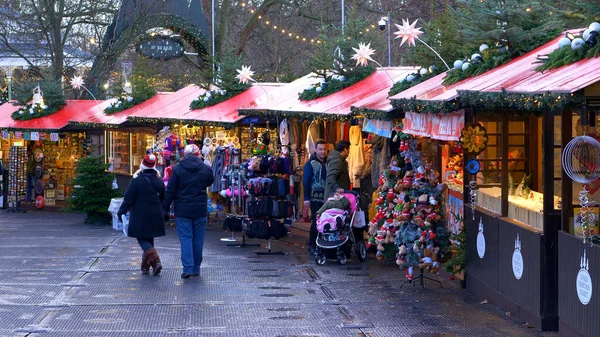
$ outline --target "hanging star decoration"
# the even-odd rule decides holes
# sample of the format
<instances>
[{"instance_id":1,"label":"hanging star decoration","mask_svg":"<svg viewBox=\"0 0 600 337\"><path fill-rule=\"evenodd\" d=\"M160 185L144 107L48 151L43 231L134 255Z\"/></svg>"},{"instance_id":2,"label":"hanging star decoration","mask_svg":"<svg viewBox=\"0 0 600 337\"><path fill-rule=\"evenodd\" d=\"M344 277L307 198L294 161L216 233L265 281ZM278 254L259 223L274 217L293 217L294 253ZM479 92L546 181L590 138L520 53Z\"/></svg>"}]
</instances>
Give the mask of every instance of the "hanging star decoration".
<instances>
[{"instance_id":1,"label":"hanging star decoration","mask_svg":"<svg viewBox=\"0 0 600 337\"><path fill-rule=\"evenodd\" d=\"M370 43L368 44L363 43L359 43L359 47L358 49L353 47L352 49L357 53L352 56L352 60L356 60L356 66L360 65L364 66L368 66L368 61L372 61L375 62L371 57L375 52L375 50L370 48Z\"/></svg>"},{"instance_id":2,"label":"hanging star decoration","mask_svg":"<svg viewBox=\"0 0 600 337\"><path fill-rule=\"evenodd\" d=\"M402 25L395 24L399 30L394 33L396 39L402 38L400 45L401 47L407 41L409 46L411 45L415 46L415 41L420 38L417 37L423 33L420 27L416 29L416 25L419 20L415 20L412 24L409 24L409 21L403 19Z\"/></svg>"},{"instance_id":3,"label":"hanging star decoration","mask_svg":"<svg viewBox=\"0 0 600 337\"><path fill-rule=\"evenodd\" d=\"M238 69L235 70L239 73L236 76L240 83L246 84L250 81L252 81L257 82L251 77L253 76L255 72L251 70L251 66L242 66L242 70Z\"/></svg>"},{"instance_id":4,"label":"hanging star decoration","mask_svg":"<svg viewBox=\"0 0 600 337\"><path fill-rule=\"evenodd\" d=\"M71 86L75 89L79 89L84 85L84 81L82 77L82 76L77 75L72 78L70 82Z\"/></svg>"}]
</instances>

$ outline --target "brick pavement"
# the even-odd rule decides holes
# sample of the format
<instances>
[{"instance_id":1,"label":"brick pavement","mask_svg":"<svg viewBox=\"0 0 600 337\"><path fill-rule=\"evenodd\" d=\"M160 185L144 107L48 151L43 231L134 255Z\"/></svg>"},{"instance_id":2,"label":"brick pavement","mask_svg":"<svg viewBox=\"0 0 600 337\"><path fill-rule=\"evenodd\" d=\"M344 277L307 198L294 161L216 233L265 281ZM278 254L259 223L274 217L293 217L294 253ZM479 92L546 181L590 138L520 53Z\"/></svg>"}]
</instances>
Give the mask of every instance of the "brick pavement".
<instances>
[{"instance_id":1,"label":"brick pavement","mask_svg":"<svg viewBox=\"0 0 600 337\"><path fill-rule=\"evenodd\" d=\"M231 247L218 239L229 236L215 225L208 229L205 250L205 258L200 277L182 280L180 274L178 242L174 227L170 226L166 237L157 239L156 245L162 259L164 268L161 276L143 276L138 272L140 251L135 241L108 227L83 224L83 216L33 211L26 214L0 214L0 336L39 337L93 336L97 337L206 336L390 336L435 337L470 336L557 336L552 333L541 333L508 316L492 305L481 304L464 291L446 283L444 289L431 283L425 289L411 286L399 290L398 286L404 279L403 273L394 266L386 266L372 258L361 264L353 257L345 267L329 261L325 266L317 266L305 252L304 237L292 237L282 241L273 241L273 251L283 251L284 255L255 255L256 251L266 251L264 241L249 240L263 247Z\"/></svg>"}]
</instances>

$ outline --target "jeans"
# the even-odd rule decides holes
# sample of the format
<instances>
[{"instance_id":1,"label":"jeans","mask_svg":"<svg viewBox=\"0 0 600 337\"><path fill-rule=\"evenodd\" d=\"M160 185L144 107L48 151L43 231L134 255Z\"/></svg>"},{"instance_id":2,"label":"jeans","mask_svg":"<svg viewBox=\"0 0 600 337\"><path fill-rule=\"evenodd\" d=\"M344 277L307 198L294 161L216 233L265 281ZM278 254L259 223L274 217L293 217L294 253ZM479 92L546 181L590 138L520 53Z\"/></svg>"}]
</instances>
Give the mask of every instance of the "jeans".
<instances>
[{"instance_id":1,"label":"jeans","mask_svg":"<svg viewBox=\"0 0 600 337\"><path fill-rule=\"evenodd\" d=\"M143 251L145 251L149 249L154 248L154 238L137 238L138 243Z\"/></svg>"},{"instance_id":2,"label":"jeans","mask_svg":"<svg viewBox=\"0 0 600 337\"><path fill-rule=\"evenodd\" d=\"M34 200L36 196L35 193L35 188L34 188L38 178L34 175L28 175L26 179L26 201L32 201L32 188L34 191Z\"/></svg>"},{"instance_id":3,"label":"jeans","mask_svg":"<svg viewBox=\"0 0 600 337\"><path fill-rule=\"evenodd\" d=\"M181 247L181 260L183 268L183 273L194 274L199 273L201 262L202 264L202 255L206 228L207 226L207 217L188 218L176 217L175 220Z\"/></svg>"},{"instance_id":4,"label":"jeans","mask_svg":"<svg viewBox=\"0 0 600 337\"><path fill-rule=\"evenodd\" d=\"M311 213L311 224L309 232L309 246L316 247L316 241L318 233L316 225L316 221L317 219L316 214L319 209L323 206L323 202L317 202L311 201L310 205Z\"/></svg>"}]
</instances>

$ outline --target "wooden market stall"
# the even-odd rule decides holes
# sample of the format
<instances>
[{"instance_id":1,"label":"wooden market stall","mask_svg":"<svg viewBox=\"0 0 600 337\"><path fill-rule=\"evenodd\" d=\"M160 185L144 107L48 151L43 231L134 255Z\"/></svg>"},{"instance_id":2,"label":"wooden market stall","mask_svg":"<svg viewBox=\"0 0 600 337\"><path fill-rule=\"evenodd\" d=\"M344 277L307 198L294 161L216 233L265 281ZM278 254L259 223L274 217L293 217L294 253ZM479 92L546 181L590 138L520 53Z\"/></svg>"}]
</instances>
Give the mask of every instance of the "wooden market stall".
<instances>
[{"instance_id":1,"label":"wooden market stall","mask_svg":"<svg viewBox=\"0 0 600 337\"><path fill-rule=\"evenodd\" d=\"M593 106L598 92L600 58L587 59L543 73L536 71L538 56L548 54L556 49L560 37L500 67L433 93L415 95L405 92L393 98L396 106L405 109L412 107L421 112L437 109L442 112L448 112L460 107L466 108L467 122L485 127L488 139L487 145L480 154L467 156L465 162L475 158L481 169L476 175L465 174L465 191L471 191L467 183L472 182L477 186L472 199L465 193L465 214L467 225L467 289L477 295L499 305L513 314L543 330L560 330L562 335L600 335L600 328L594 321L600 309L600 303L593 300L592 288L600 283L600 274L591 267L599 256L598 245L583 245L578 233L578 191L582 186L573 183L562 169L562 150L571 139L582 134L582 125L579 111L583 105ZM591 275L582 281L577 277L585 269L584 274ZM582 301L579 295L583 292L588 295L587 301ZM593 127L589 134L597 135ZM435 78L428 81L433 86Z\"/></svg>"}]
</instances>

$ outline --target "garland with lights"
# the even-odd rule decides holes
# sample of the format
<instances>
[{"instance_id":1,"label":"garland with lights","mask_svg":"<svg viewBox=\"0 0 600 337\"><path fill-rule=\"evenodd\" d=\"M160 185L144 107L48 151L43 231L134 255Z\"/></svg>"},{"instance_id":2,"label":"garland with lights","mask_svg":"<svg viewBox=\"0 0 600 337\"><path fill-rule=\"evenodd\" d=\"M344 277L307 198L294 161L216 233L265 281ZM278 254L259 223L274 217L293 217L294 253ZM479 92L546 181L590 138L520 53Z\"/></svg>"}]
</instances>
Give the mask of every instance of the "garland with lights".
<instances>
[{"instance_id":1,"label":"garland with lights","mask_svg":"<svg viewBox=\"0 0 600 337\"><path fill-rule=\"evenodd\" d=\"M52 106L36 104L29 104L23 107L16 111L11 114L11 118L14 120L18 120L23 121L38 118L44 117L52 114L56 112L61 109L65 105L59 106Z\"/></svg>"},{"instance_id":2,"label":"garland with lights","mask_svg":"<svg viewBox=\"0 0 600 337\"><path fill-rule=\"evenodd\" d=\"M117 101L111 103L104 111L107 115L126 110L134 106L142 103L150 99L155 96L156 92L148 83L146 76L137 70L135 69L131 80L132 90L131 95L121 94L117 99Z\"/></svg>"},{"instance_id":3,"label":"garland with lights","mask_svg":"<svg viewBox=\"0 0 600 337\"><path fill-rule=\"evenodd\" d=\"M118 97L117 101L113 102L106 108L105 108L104 112L109 115L118 112L126 110L147 100L153 97L154 95L150 96L139 97L127 96L122 96Z\"/></svg>"},{"instance_id":4,"label":"garland with lights","mask_svg":"<svg viewBox=\"0 0 600 337\"><path fill-rule=\"evenodd\" d=\"M446 86L459 82L467 78L473 77L482 74L503 64L511 60L511 55L506 52L501 52L502 48L490 51L485 44L480 47L480 51L483 55L476 53L472 55L470 59L462 60L464 61L458 60L454 62L454 69L448 71L442 83Z\"/></svg>"},{"instance_id":5,"label":"garland with lights","mask_svg":"<svg viewBox=\"0 0 600 337\"><path fill-rule=\"evenodd\" d=\"M144 117L128 116L127 119L130 122L151 126L159 125L176 124L186 124L196 126L212 126L223 127L226 129L230 129L235 127L235 123L222 122L216 121L207 121L191 119L160 118L152 118Z\"/></svg>"},{"instance_id":6,"label":"garland with lights","mask_svg":"<svg viewBox=\"0 0 600 337\"><path fill-rule=\"evenodd\" d=\"M437 75L435 68L429 69L421 68L428 72L422 74L418 72L410 74L403 79L395 83L389 91L388 94L389 97L393 96L408 89Z\"/></svg>"},{"instance_id":7,"label":"garland with lights","mask_svg":"<svg viewBox=\"0 0 600 337\"><path fill-rule=\"evenodd\" d=\"M52 114L56 112L66 105L62 87L59 82L49 81L43 81L39 82L24 82L17 87L15 93L15 99L21 107L10 115L12 119L21 121L44 117Z\"/></svg>"},{"instance_id":8,"label":"garland with lights","mask_svg":"<svg viewBox=\"0 0 600 337\"><path fill-rule=\"evenodd\" d=\"M69 121L68 125L76 128L89 129L116 129L120 128L120 124L95 123L91 122L79 122Z\"/></svg>"},{"instance_id":9,"label":"garland with lights","mask_svg":"<svg viewBox=\"0 0 600 337\"><path fill-rule=\"evenodd\" d=\"M362 108L351 106L352 116L362 116L370 119L383 120L392 120L400 117L393 113L393 111L378 110L369 108Z\"/></svg>"},{"instance_id":10,"label":"garland with lights","mask_svg":"<svg viewBox=\"0 0 600 337\"><path fill-rule=\"evenodd\" d=\"M299 95L299 100L312 100L330 95L340 91L363 80L375 72L375 67L356 67L347 80L344 76L333 75L329 76L324 80L318 83L312 84Z\"/></svg>"},{"instance_id":11,"label":"garland with lights","mask_svg":"<svg viewBox=\"0 0 600 337\"><path fill-rule=\"evenodd\" d=\"M240 91L233 92L229 92L225 90L221 90L217 89L209 91L205 91L205 93L196 98L191 102L190 107L192 110L205 108L211 106L218 104L227 100L243 92L252 86L249 83L244 90Z\"/></svg>"},{"instance_id":12,"label":"garland with lights","mask_svg":"<svg viewBox=\"0 0 600 337\"><path fill-rule=\"evenodd\" d=\"M587 30L576 36L566 32L565 36L558 41L558 48L546 56L537 58L544 64L537 67L536 71L541 72L554 69L586 59L597 58L600 54L600 44L597 43L598 36L600 32L600 24L595 22L591 24Z\"/></svg>"},{"instance_id":13,"label":"garland with lights","mask_svg":"<svg viewBox=\"0 0 600 337\"><path fill-rule=\"evenodd\" d=\"M475 107L482 110L477 112L485 113L487 112L494 113L493 110L506 109L511 110L517 115L533 115L540 116L544 111L551 110L561 110L567 107L579 105L585 102L583 95L579 94L557 94L549 92L542 94L521 94L509 93L504 90L500 92L482 92L458 90L459 98L451 101L434 101L418 100L414 97L409 99L400 99L392 100L392 105L397 108L403 111L410 111L420 113L451 113L461 108Z\"/></svg>"},{"instance_id":14,"label":"garland with lights","mask_svg":"<svg viewBox=\"0 0 600 337\"><path fill-rule=\"evenodd\" d=\"M321 113L302 111L271 110L263 109L258 110L248 109L238 109L239 114L245 116L268 117L293 118L311 119L329 121L347 121L353 118L352 114L346 115L331 114L325 113Z\"/></svg>"}]
</instances>

